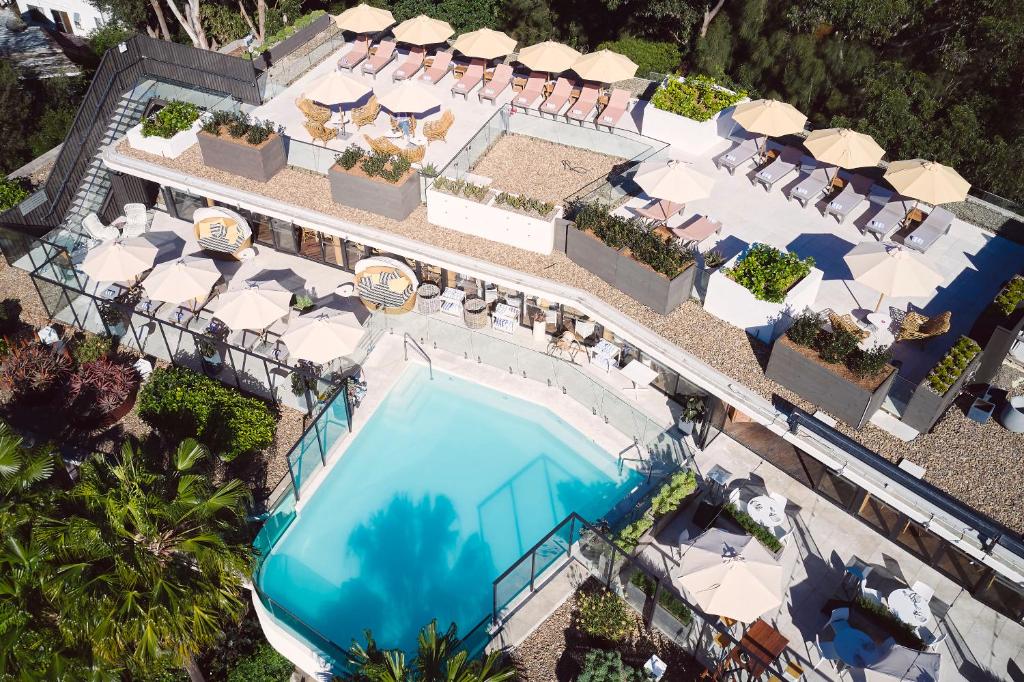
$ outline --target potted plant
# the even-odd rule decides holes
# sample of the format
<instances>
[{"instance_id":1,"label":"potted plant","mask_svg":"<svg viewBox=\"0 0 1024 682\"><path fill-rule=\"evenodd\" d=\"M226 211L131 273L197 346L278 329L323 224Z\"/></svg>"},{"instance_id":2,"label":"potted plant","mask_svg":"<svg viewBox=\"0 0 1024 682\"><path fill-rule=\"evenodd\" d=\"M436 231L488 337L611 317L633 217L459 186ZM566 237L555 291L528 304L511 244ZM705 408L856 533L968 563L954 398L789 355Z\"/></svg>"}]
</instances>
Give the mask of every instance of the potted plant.
<instances>
[{"instance_id":1,"label":"potted plant","mask_svg":"<svg viewBox=\"0 0 1024 682\"><path fill-rule=\"evenodd\" d=\"M398 220L407 218L421 203L419 175L405 156L377 152L367 153L356 145L351 145L335 158L336 162L328 171L332 200L337 203Z\"/></svg>"},{"instance_id":2,"label":"potted plant","mask_svg":"<svg viewBox=\"0 0 1024 682\"><path fill-rule=\"evenodd\" d=\"M101 319L112 337L117 337L125 336L126 330L124 316L119 306L111 301L102 301L98 303L98 311Z\"/></svg>"},{"instance_id":3,"label":"potted plant","mask_svg":"<svg viewBox=\"0 0 1024 682\"><path fill-rule=\"evenodd\" d=\"M203 359L203 362L214 367L218 367L222 364L222 360L217 341L218 340L211 336L204 335L196 337L196 347Z\"/></svg>"},{"instance_id":4,"label":"potted plant","mask_svg":"<svg viewBox=\"0 0 1024 682\"><path fill-rule=\"evenodd\" d=\"M703 418L705 407L704 400L698 396L686 396L682 405L683 409L679 417L678 424L679 430L685 435L691 436L696 425Z\"/></svg>"},{"instance_id":5,"label":"potted plant","mask_svg":"<svg viewBox=\"0 0 1024 682\"><path fill-rule=\"evenodd\" d=\"M301 313L307 311L315 306L313 299L309 296L305 294L298 294L295 296L291 307Z\"/></svg>"},{"instance_id":6,"label":"potted plant","mask_svg":"<svg viewBox=\"0 0 1024 682\"><path fill-rule=\"evenodd\" d=\"M196 143L200 114L198 107L193 103L173 100L163 105L157 112L127 132L127 138L130 145L134 148L168 158L177 158L187 149Z\"/></svg>"},{"instance_id":7,"label":"potted plant","mask_svg":"<svg viewBox=\"0 0 1024 682\"><path fill-rule=\"evenodd\" d=\"M205 165L261 182L267 182L288 163L283 134L270 120L258 121L241 112L215 111L206 118L198 135L200 148Z\"/></svg>"}]
</instances>

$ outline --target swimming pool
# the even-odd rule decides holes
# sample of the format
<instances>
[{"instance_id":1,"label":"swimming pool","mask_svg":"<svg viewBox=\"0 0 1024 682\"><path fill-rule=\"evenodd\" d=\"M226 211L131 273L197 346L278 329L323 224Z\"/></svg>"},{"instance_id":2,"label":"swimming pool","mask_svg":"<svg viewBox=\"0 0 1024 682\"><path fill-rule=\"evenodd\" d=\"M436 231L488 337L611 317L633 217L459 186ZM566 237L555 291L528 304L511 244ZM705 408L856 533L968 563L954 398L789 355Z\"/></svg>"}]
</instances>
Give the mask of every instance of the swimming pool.
<instances>
[{"instance_id":1,"label":"swimming pool","mask_svg":"<svg viewBox=\"0 0 1024 682\"><path fill-rule=\"evenodd\" d=\"M643 480L638 472L630 470L545 408L437 371L432 382L423 366L411 365L337 461L264 561L257 580L265 594L344 650L369 627L380 645L414 649L418 629L435 617L443 627L454 621L463 635L491 612L493 581L573 510L589 520L600 518Z\"/></svg>"}]
</instances>

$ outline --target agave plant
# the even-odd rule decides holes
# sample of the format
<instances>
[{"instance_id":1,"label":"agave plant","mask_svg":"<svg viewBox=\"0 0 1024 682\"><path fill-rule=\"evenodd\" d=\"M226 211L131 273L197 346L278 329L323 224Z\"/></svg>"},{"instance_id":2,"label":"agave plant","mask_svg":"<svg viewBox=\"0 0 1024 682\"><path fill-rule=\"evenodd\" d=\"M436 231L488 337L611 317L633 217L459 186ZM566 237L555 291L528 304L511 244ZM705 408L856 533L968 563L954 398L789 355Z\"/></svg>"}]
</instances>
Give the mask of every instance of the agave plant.
<instances>
[{"instance_id":1,"label":"agave plant","mask_svg":"<svg viewBox=\"0 0 1024 682\"><path fill-rule=\"evenodd\" d=\"M105 417L122 406L129 398L138 385L139 377L133 368L106 358L101 358L82 365L78 372L70 377L68 384L68 395L76 416L92 419Z\"/></svg>"},{"instance_id":2,"label":"agave plant","mask_svg":"<svg viewBox=\"0 0 1024 682\"><path fill-rule=\"evenodd\" d=\"M0 367L0 383L8 386L17 398L26 398L41 399L47 397L52 389L64 382L71 373L73 362L70 356L65 352L56 352L42 345L28 342L11 346Z\"/></svg>"}]
</instances>

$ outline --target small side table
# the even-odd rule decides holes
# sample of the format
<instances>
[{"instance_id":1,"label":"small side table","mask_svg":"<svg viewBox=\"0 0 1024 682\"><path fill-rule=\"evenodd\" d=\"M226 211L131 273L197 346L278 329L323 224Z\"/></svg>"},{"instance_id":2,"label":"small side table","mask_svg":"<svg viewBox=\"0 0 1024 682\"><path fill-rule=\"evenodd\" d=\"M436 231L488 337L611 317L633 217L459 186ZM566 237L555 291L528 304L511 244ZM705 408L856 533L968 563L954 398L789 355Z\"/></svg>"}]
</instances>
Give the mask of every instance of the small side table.
<instances>
[{"instance_id":1,"label":"small side table","mask_svg":"<svg viewBox=\"0 0 1024 682\"><path fill-rule=\"evenodd\" d=\"M656 655L652 655L650 659L644 664L644 671L656 682L661 679L667 670L667 664Z\"/></svg>"}]
</instances>

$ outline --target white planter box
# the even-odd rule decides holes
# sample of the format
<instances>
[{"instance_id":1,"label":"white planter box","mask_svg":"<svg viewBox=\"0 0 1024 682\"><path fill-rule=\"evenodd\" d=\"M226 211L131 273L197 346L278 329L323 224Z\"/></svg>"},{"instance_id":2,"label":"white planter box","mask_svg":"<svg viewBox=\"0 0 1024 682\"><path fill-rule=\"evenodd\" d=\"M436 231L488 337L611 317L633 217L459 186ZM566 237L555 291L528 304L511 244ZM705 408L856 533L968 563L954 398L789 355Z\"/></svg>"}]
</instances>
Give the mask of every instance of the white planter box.
<instances>
[{"instance_id":1,"label":"white planter box","mask_svg":"<svg viewBox=\"0 0 1024 682\"><path fill-rule=\"evenodd\" d=\"M143 137L142 132L142 127L141 123L130 129L126 136L130 145L135 149L168 158L176 158L189 148L198 142L197 134L201 126L201 116L190 129L178 133L170 138L164 138L157 136Z\"/></svg>"},{"instance_id":2,"label":"white planter box","mask_svg":"<svg viewBox=\"0 0 1024 682\"><path fill-rule=\"evenodd\" d=\"M457 197L431 188L426 191L428 223L545 255L550 254L554 246L554 221L562 212L557 206L549 220L534 217L493 205L493 197L485 204L461 197Z\"/></svg>"},{"instance_id":3,"label":"white planter box","mask_svg":"<svg viewBox=\"0 0 1024 682\"><path fill-rule=\"evenodd\" d=\"M813 304L818 294L823 275L821 270L813 267L807 276L791 288L783 303L774 303L758 300L745 288L735 282L722 272L723 267L710 275L704 307L708 312L736 327L743 329L750 335L769 345L790 326L791 318ZM734 266L738 256L725 265Z\"/></svg>"},{"instance_id":4,"label":"white planter box","mask_svg":"<svg viewBox=\"0 0 1024 682\"><path fill-rule=\"evenodd\" d=\"M698 155L706 152L727 138L733 132L737 125L732 118L733 107L723 109L710 120L701 122L679 115L658 109L647 101L642 101L637 104L634 116L639 122L641 134L667 143L684 151L689 154Z\"/></svg>"}]
</instances>

